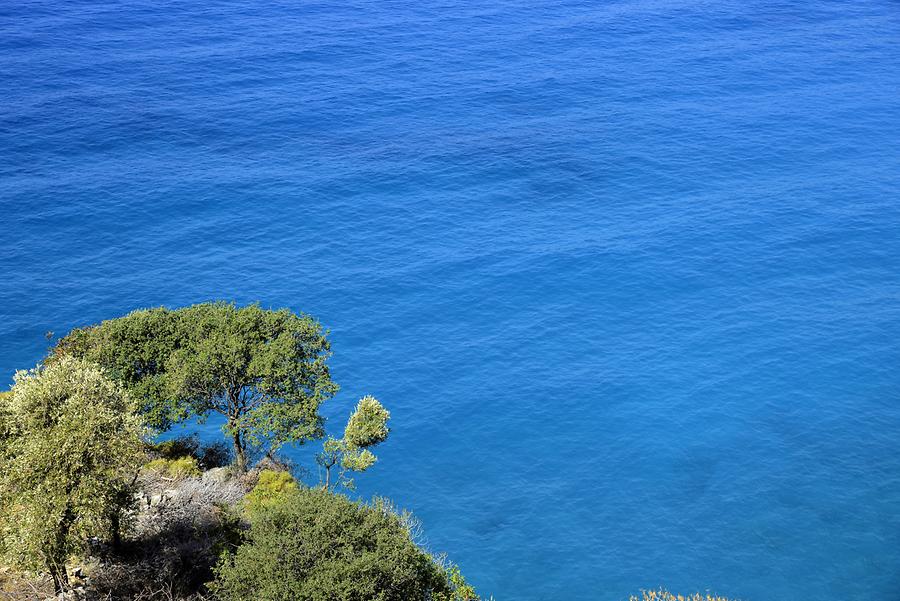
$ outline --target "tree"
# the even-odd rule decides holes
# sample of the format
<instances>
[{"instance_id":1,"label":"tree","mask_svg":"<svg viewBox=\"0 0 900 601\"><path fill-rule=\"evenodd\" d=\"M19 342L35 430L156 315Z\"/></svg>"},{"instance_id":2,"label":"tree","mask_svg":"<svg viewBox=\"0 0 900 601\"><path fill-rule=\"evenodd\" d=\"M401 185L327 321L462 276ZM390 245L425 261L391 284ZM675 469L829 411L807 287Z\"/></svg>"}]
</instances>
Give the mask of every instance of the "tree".
<instances>
[{"instance_id":1,"label":"tree","mask_svg":"<svg viewBox=\"0 0 900 601\"><path fill-rule=\"evenodd\" d=\"M109 374L121 381L142 400L142 411L150 425L163 429L194 414L203 417L215 412L225 417L224 431L232 441L236 466L245 471L250 448L272 451L287 443L301 443L323 436L323 420L318 412L320 404L337 393L338 386L331 380L327 362L331 346L320 324L307 315L298 315L286 309L265 310L255 304L240 308L228 303L205 303L175 310L161 308L134 312L124 317L72 332L57 344L55 356L73 354L97 361Z\"/></svg>"},{"instance_id":2,"label":"tree","mask_svg":"<svg viewBox=\"0 0 900 601\"><path fill-rule=\"evenodd\" d=\"M182 322L177 311L160 307L134 311L123 317L104 321L99 324L75 329L58 341L45 363L49 365L63 357L74 356L88 360L100 366L108 376L122 383L139 405L138 409L146 425L158 431L168 430L172 424L190 418L190 407L169 393L166 375L166 365L171 354L182 345Z\"/></svg>"},{"instance_id":3,"label":"tree","mask_svg":"<svg viewBox=\"0 0 900 601\"><path fill-rule=\"evenodd\" d=\"M452 589L446 572L412 541L400 517L390 512L352 502L345 497L316 489L304 489L285 494L279 503L262 508L253 517L247 538L234 555L226 556L216 570L216 580L210 585L219 598L234 601L424 601L431 598L448 599Z\"/></svg>"},{"instance_id":4,"label":"tree","mask_svg":"<svg viewBox=\"0 0 900 601\"><path fill-rule=\"evenodd\" d=\"M358 403L356 409L351 415L345 428L344 435L341 439L328 438L323 445L323 451L317 455L317 463L325 469L324 489L329 490L331 483L331 471L336 465L341 467L338 482L352 488L352 481L347 479L345 475L347 471L363 472L373 465L377 460L370 448L385 441L389 433L387 425L390 414L373 396L364 396Z\"/></svg>"},{"instance_id":5,"label":"tree","mask_svg":"<svg viewBox=\"0 0 900 601\"><path fill-rule=\"evenodd\" d=\"M140 464L142 452L139 422L134 416L132 403L123 387L104 376L98 368L83 360L65 357L50 366L17 374L12 392L2 400L5 426L0 453L0 538L5 556L12 565L29 570L49 572L59 592L68 586L66 559L83 548L89 536L111 535L119 516L125 509L122 491Z\"/></svg>"}]
</instances>

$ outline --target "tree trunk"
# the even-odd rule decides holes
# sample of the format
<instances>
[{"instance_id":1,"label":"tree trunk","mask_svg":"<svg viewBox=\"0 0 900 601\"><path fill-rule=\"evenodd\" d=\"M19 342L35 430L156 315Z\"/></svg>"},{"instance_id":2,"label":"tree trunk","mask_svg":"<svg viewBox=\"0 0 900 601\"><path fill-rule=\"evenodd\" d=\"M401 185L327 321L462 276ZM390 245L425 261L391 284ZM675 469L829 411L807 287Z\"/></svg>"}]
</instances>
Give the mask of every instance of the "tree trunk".
<instances>
[{"instance_id":1,"label":"tree trunk","mask_svg":"<svg viewBox=\"0 0 900 601\"><path fill-rule=\"evenodd\" d=\"M53 580L55 589L57 594L64 592L69 589L69 583L65 560L67 555L65 542L74 519L72 508L67 506L55 535L55 540L49 547L45 549L45 562L49 572Z\"/></svg>"},{"instance_id":2,"label":"tree trunk","mask_svg":"<svg viewBox=\"0 0 900 601\"><path fill-rule=\"evenodd\" d=\"M55 592L57 595L65 591L61 581L55 568L50 567L49 570L53 581L54 587Z\"/></svg>"},{"instance_id":3,"label":"tree trunk","mask_svg":"<svg viewBox=\"0 0 900 601\"><path fill-rule=\"evenodd\" d=\"M117 552L121 550L121 525L119 511L115 509L110 517L111 521L112 547Z\"/></svg>"},{"instance_id":4,"label":"tree trunk","mask_svg":"<svg viewBox=\"0 0 900 601\"><path fill-rule=\"evenodd\" d=\"M57 594L67 591L69 587L69 582L66 567L64 562L60 563L51 560L47 560L47 567L53 581L55 590Z\"/></svg>"},{"instance_id":5,"label":"tree trunk","mask_svg":"<svg viewBox=\"0 0 900 601\"><path fill-rule=\"evenodd\" d=\"M233 436L233 442L235 458L235 467L240 472L245 472L247 469L247 462L246 451L239 431L234 431Z\"/></svg>"},{"instance_id":6,"label":"tree trunk","mask_svg":"<svg viewBox=\"0 0 900 601\"><path fill-rule=\"evenodd\" d=\"M329 491L330 481L331 466L327 466L325 467L326 471L326 476L325 481L324 490Z\"/></svg>"}]
</instances>

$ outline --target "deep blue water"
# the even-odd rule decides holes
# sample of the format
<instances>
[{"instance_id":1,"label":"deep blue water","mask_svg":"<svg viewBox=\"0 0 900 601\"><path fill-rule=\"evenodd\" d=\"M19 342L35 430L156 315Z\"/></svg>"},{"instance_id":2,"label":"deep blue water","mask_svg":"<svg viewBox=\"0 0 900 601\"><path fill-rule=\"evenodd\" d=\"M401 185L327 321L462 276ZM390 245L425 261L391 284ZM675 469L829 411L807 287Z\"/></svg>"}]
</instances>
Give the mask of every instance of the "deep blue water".
<instances>
[{"instance_id":1,"label":"deep blue water","mask_svg":"<svg viewBox=\"0 0 900 601\"><path fill-rule=\"evenodd\" d=\"M886 1L523 1L162 2L7 1L0 4L0 376L34 365L46 348L45 336L135 309L224 298L307 311L332 329L334 377L344 388L326 410L337 430L360 395L374 393L392 410L394 429L375 469L358 479L361 495L389 495L421 517L432 549L448 552L481 590L503 600L620 600L643 586L711 590L752 601L900 600L900 4Z\"/></svg>"}]
</instances>

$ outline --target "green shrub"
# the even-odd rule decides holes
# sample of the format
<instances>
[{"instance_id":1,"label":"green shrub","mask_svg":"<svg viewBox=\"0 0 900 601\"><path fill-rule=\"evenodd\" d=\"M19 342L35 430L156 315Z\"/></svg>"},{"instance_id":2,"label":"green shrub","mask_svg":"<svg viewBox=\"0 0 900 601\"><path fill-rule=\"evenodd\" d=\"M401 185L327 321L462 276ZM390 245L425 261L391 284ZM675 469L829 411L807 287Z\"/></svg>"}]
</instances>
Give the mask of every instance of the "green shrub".
<instances>
[{"instance_id":1,"label":"green shrub","mask_svg":"<svg viewBox=\"0 0 900 601\"><path fill-rule=\"evenodd\" d=\"M201 475L201 471L195 458L189 456L185 456L175 459L168 459L162 458L154 460L144 465L146 471L154 472L163 477L167 477L176 480L183 479L189 477L195 477Z\"/></svg>"},{"instance_id":2,"label":"green shrub","mask_svg":"<svg viewBox=\"0 0 900 601\"><path fill-rule=\"evenodd\" d=\"M285 494L296 491L298 486L295 480L288 472L264 469L259 473L257 484L245 498L244 506L249 515L255 515L265 508L271 507L283 499Z\"/></svg>"},{"instance_id":3,"label":"green shrub","mask_svg":"<svg viewBox=\"0 0 900 601\"><path fill-rule=\"evenodd\" d=\"M479 601L480 599L475 590L465 579L457 565L449 564L444 570L450 590L445 593L436 593L434 596L434 601Z\"/></svg>"},{"instance_id":4,"label":"green shrub","mask_svg":"<svg viewBox=\"0 0 900 601\"><path fill-rule=\"evenodd\" d=\"M209 585L218 598L233 601L422 601L434 597L446 599L453 593L447 572L435 563L431 557L414 544L401 518L393 514L351 501L345 497L314 489L298 489L283 495L281 501L262 508L254 518L246 540L233 555L225 556L216 570L216 580Z\"/></svg>"}]
</instances>

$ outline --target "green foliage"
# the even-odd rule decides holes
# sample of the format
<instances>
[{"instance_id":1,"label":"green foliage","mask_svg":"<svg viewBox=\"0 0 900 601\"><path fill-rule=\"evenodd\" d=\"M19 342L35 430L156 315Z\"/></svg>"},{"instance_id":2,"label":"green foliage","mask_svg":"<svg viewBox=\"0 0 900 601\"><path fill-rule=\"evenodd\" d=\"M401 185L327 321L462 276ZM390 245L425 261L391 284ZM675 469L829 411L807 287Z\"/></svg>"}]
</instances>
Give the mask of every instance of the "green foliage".
<instances>
[{"instance_id":1,"label":"green foliage","mask_svg":"<svg viewBox=\"0 0 900 601\"><path fill-rule=\"evenodd\" d=\"M461 572L460 568L453 564L444 568L444 573L447 580L449 591L436 594L432 601L479 601L480 599L475 590L465 579Z\"/></svg>"},{"instance_id":2,"label":"green foliage","mask_svg":"<svg viewBox=\"0 0 900 601\"><path fill-rule=\"evenodd\" d=\"M298 486L296 481L288 472L265 469L260 472L256 485L245 498L244 507L248 514L252 516L257 514L265 508L269 508L282 500L285 495L297 490Z\"/></svg>"},{"instance_id":3,"label":"green foliage","mask_svg":"<svg viewBox=\"0 0 900 601\"><path fill-rule=\"evenodd\" d=\"M166 376L166 365L171 355L183 342L183 323L176 312L163 307L135 311L123 317L104 321L99 324L74 330L57 342L47 363L51 364L65 356L80 357L99 365L108 376L122 383L140 405L140 411L147 425L157 430L166 430L174 423L191 416L190 408L180 399L169 394Z\"/></svg>"},{"instance_id":4,"label":"green foliage","mask_svg":"<svg viewBox=\"0 0 900 601\"><path fill-rule=\"evenodd\" d=\"M12 406L11 407L12 397L12 391L0 392L0 461L2 461L9 448L10 443L16 436L16 424L13 419Z\"/></svg>"},{"instance_id":5,"label":"green foliage","mask_svg":"<svg viewBox=\"0 0 900 601\"><path fill-rule=\"evenodd\" d=\"M262 509L254 518L246 540L233 555L223 558L211 587L220 599L232 601L421 601L452 593L445 573L429 556L415 545L401 519L394 514L353 502L345 497L320 490L300 489L283 496L282 501Z\"/></svg>"},{"instance_id":6,"label":"green foliage","mask_svg":"<svg viewBox=\"0 0 900 601\"><path fill-rule=\"evenodd\" d=\"M367 449L357 449L349 446L341 458L341 466L348 471L362 472L370 468L377 460L376 456Z\"/></svg>"},{"instance_id":7,"label":"green foliage","mask_svg":"<svg viewBox=\"0 0 900 601\"><path fill-rule=\"evenodd\" d=\"M5 424L3 450L0 460L0 538L6 563L20 569L49 571L59 589L66 585L65 561L71 555L80 551L89 536L111 536L125 504L131 503L126 485L140 463L142 452L139 423L133 415L133 405L122 387L104 376L98 368L82 360L63 357L46 368L17 373L13 392L2 399Z\"/></svg>"},{"instance_id":8,"label":"green foliage","mask_svg":"<svg viewBox=\"0 0 900 601\"><path fill-rule=\"evenodd\" d=\"M141 401L146 422L159 430L192 415L205 416L213 411L226 417L225 432L232 439L236 463L240 469L246 468L248 450L255 448L273 451L284 444L299 443L323 436L322 419L318 412L321 403L335 394L338 388L331 378L326 362L331 348L321 325L309 316L295 314L288 310L265 310L256 305L241 307L225 303L206 303L175 310L160 308L140 311L94 326L73 331L57 344L53 358L69 355L84 357L100 364L107 373L123 382Z\"/></svg>"},{"instance_id":9,"label":"green foliage","mask_svg":"<svg viewBox=\"0 0 900 601\"><path fill-rule=\"evenodd\" d=\"M159 458L144 465L144 469L174 480L180 480L189 477L196 477L201 475L201 471L195 458L190 456L186 456L174 459Z\"/></svg>"},{"instance_id":10,"label":"green foliage","mask_svg":"<svg viewBox=\"0 0 900 601\"><path fill-rule=\"evenodd\" d=\"M385 441L389 433L387 423L391 415L373 396L364 396L358 403L345 428L344 435L341 439L328 438L323 444L323 450L317 455L316 462L326 470L325 490L331 487L331 469L339 465L341 469L338 475L338 483L351 489L354 482L347 477L347 471L362 472L370 468L378 459L368 448Z\"/></svg>"},{"instance_id":11,"label":"green foliage","mask_svg":"<svg viewBox=\"0 0 900 601\"><path fill-rule=\"evenodd\" d=\"M387 425L390 414L374 397L368 395L360 399L355 410L351 415L345 428L344 439L348 446L355 448L367 448L385 441L389 433Z\"/></svg>"}]
</instances>

